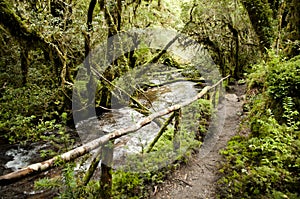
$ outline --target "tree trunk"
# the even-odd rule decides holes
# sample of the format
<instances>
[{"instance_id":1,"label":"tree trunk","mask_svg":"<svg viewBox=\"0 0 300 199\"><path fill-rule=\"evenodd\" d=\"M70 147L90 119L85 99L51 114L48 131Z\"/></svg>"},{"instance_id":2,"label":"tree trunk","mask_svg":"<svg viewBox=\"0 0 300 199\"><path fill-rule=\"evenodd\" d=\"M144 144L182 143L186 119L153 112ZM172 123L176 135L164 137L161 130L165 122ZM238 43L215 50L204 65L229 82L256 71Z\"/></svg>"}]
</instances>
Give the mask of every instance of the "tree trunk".
<instances>
[{"instance_id":1,"label":"tree trunk","mask_svg":"<svg viewBox=\"0 0 300 199\"><path fill-rule=\"evenodd\" d=\"M179 110L174 111L175 122L174 127L173 144L173 148L174 152L177 152L180 148L180 137L179 132L180 134L180 129L181 113L181 109L177 109Z\"/></svg>"},{"instance_id":2,"label":"tree trunk","mask_svg":"<svg viewBox=\"0 0 300 199\"><path fill-rule=\"evenodd\" d=\"M27 82L27 78L28 70L30 62L29 57L29 52L26 46L26 44L21 47L20 58L21 62L22 78L22 85L24 86Z\"/></svg>"},{"instance_id":3,"label":"tree trunk","mask_svg":"<svg viewBox=\"0 0 300 199\"><path fill-rule=\"evenodd\" d=\"M266 52L265 48L269 48L272 46L272 42L274 34L273 24L273 14L271 9L267 0L242 0L242 2L247 11L252 24L255 31L260 41L260 48L262 52Z\"/></svg>"},{"instance_id":4,"label":"tree trunk","mask_svg":"<svg viewBox=\"0 0 300 199\"><path fill-rule=\"evenodd\" d=\"M287 18L288 23L287 28L287 35L286 42L289 41L285 50L286 54L290 57L292 57L300 54L300 1L298 0L291 0L287 2L289 3L288 8L289 10Z\"/></svg>"},{"instance_id":5,"label":"tree trunk","mask_svg":"<svg viewBox=\"0 0 300 199\"><path fill-rule=\"evenodd\" d=\"M101 198L106 199L111 197L112 181L112 170L113 154L113 150L114 146L113 145L113 140L103 147L103 158L101 164L101 168L100 187L101 187L100 192L101 190L100 194Z\"/></svg>"},{"instance_id":6,"label":"tree trunk","mask_svg":"<svg viewBox=\"0 0 300 199\"><path fill-rule=\"evenodd\" d=\"M87 99L88 98L87 104L88 104L86 112L91 113L89 112L93 112L93 110L90 110L95 106L91 106L91 104L93 104L95 100L93 93L90 93L91 88L97 87L96 86L96 81L95 81L91 71L91 65L90 60L92 60L92 55L94 55L90 53L91 49L90 45L90 35L93 28L92 24L93 20L93 14L97 1L98 0L91 0L89 5L87 17L87 33L85 36L85 56L84 65L87 71L87 76L89 79L89 80L86 84Z\"/></svg>"}]
</instances>

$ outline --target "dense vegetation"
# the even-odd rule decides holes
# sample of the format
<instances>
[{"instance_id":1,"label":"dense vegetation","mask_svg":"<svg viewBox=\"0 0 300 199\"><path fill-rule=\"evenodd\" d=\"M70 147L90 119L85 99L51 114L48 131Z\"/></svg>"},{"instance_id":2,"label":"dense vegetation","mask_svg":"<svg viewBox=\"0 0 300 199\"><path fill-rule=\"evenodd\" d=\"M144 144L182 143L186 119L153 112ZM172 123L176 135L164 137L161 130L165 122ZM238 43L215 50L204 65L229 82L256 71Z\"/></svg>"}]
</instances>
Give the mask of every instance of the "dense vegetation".
<instances>
[{"instance_id":1,"label":"dense vegetation","mask_svg":"<svg viewBox=\"0 0 300 199\"><path fill-rule=\"evenodd\" d=\"M226 163L220 171L226 175L219 182L222 188L220 197L233 198L241 197L246 198L299 198L300 167L299 163L300 147L299 136L300 138L299 127L300 123L299 116L298 94L300 61L299 56L289 60L283 60L277 56L271 55L269 61L254 66L253 71L249 77L248 92L250 111L245 125L249 125L251 129L251 133L248 137L240 136L235 137L229 142L226 150L222 151L226 158Z\"/></svg>"},{"instance_id":2,"label":"dense vegetation","mask_svg":"<svg viewBox=\"0 0 300 199\"><path fill-rule=\"evenodd\" d=\"M72 108L72 92L81 63L87 64L86 74L92 74L91 66L84 60L94 48L113 35L136 28L162 27L175 30L188 36L208 50L222 76L231 75L229 83L242 78L247 79L248 87L247 96L248 102L244 108L250 111L244 124L252 130L247 137L239 136L230 141L226 150L222 152L226 158L226 162L221 170L224 175L220 182L220 197L224 198L295 198L299 197L300 168L299 149L300 101L299 97L300 79L300 2L296 0L281 1L277 0L213 0L209 1L189 0L182 1L156 0L149 1L131 0L44 0L0 0L0 138L10 143L24 144L43 140L65 146L59 152L69 149L73 143L64 126L74 127ZM96 85L97 89L95 99L89 98L84 102L86 111L94 102L98 115L110 108L113 88L124 74L148 63L164 64L181 72L184 77L199 80L201 75L195 73L195 66L182 62L175 56L168 52L150 49L146 42L140 45L144 48L135 49L114 61L103 73L103 79L87 78L80 85L83 90ZM201 112L201 118L198 114L190 116L188 111L184 113L182 130L185 142L191 142L193 147L197 147L205 133L208 118L212 112L206 100L193 104L192 109ZM145 178L140 178L139 174L116 171L113 186L113 194L119 193L123 197L130 196L143 197L145 193L142 183L152 183L160 181L162 173L144 173ZM96 193L101 185L96 181L92 181L85 188L75 177L71 164L65 170L65 196ZM170 150L172 144L170 138L175 129L168 128L162 139L152 150ZM131 106L146 116L149 110L136 102L133 98L144 93L134 86L135 94L131 99ZM197 120L198 129L190 129L188 124L191 117ZM56 179L58 183L47 181L41 184L56 187L60 181ZM142 86L151 87L149 82L144 81Z\"/></svg>"},{"instance_id":3,"label":"dense vegetation","mask_svg":"<svg viewBox=\"0 0 300 199\"><path fill-rule=\"evenodd\" d=\"M245 8L247 9L254 28L260 39L261 51L264 52L265 59L252 66L247 75L248 84L247 93L247 103L244 110L250 111L241 128L249 128L250 131L248 136L242 135L234 137L228 144L228 147L221 153L227 158L221 170L223 177L219 180L220 192L220 198L300 198L299 187L300 178L299 151L300 147L299 138L299 87L300 73L299 47L297 43L299 42L299 29L295 28L292 33L289 31L292 26L299 23L299 2L293 1L288 1L284 3L280 3L276 1L270 1L266 3L262 1L244 1ZM280 42L293 37L297 39L292 42L288 41L280 44ZM293 6L292 10L297 12L287 12L287 6ZM289 25L284 19L293 19Z\"/></svg>"}]
</instances>

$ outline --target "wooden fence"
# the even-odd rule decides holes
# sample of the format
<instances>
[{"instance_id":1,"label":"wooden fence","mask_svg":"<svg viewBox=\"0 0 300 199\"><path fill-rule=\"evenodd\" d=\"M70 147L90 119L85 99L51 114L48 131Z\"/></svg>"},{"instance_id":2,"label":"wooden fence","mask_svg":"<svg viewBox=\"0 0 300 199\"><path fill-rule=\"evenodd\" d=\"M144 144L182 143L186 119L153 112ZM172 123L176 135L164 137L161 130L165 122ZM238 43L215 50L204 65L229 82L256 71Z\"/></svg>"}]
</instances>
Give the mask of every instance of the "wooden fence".
<instances>
[{"instance_id":1,"label":"wooden fence","mask_svg":"<svg viewBox=\"0 0 300 199\"><path fill-rule=\"evenodd\" d=\"M157 135L147 148L146 152L149 153L165 131L173 119L175 119L174 128L173 145L174 150L177 150L180 146L180 141L177 139L178 135L181 111L182 108L192 103L201 98L210 99L213 107L216 107L218 101L220 101L220 97L223 95L222 91L223 81L230 77L228 76L221 79L213 85L204 87L196 96L182 103L171 106L141 119L136 123L129 127L120 129L96 139L72 150L42 162L33 164L21 169L5 175L0 176L0 184L3 185L8 184L26 176L40 172L56 166L56 161L62 161L67 162L75 159L93 150L98 148L90 167L87 172L83 180L82 185L86 185L91 178L101 159L105 164L101 165L101 182L104 196L108 196L112 181L111 172L110 173L111 167L113 148L109 143L113 143L115 139L136 131L150 123L155 119L171 113L170 117L165 121Z\"/></svg>"}]
</instances>

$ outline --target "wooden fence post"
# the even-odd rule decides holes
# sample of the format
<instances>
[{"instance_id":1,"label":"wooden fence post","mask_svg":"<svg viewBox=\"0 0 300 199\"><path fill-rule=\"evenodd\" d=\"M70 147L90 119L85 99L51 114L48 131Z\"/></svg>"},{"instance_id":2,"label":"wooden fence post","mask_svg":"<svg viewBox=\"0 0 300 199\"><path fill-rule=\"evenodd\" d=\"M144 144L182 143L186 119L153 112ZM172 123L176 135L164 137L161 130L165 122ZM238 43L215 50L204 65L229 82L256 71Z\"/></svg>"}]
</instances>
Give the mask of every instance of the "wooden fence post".
<instances>
[{"instance_id":1,"label":"wooden fence post","mask_svg":"<svg viewBox=\"0 0 300 199\"><path fill-rule=\"evenodd\" d=\"M180 133L180 129L181 113L181 109L177 109L179 110L174 111L175 117L174 132L173 141L173 148L174 152L178 150L180 147L180 141L179 136L178 134Z\"/></svg>"},{"instance_id":2,"label":"wooden fence post","mask_svg":"<svg viewBox=\"0 0 300 199\"><path fill-rule=\"evenodd\" d=\"M216 103L217 89L218 88L214 87L211 95L212 103L212 107L215 108L216 107Z\"/></svg>"},{"instance_id":3,"label":"wooden fence post","mask_svg":"<svg viewBox=\"0 0 300 199\"><path fill-rule=\"evenodd\" d=\"M100 196L102 199L106 199L111 197L112 181L112 171L113 153L114 144L113 146L113 140L111 141L103 147L102 154L103 152L102 158L103 156L101 163L101 168L100 187Z\"/></svg>"},{"instance_id":4,"label":"wooden fence post","mask_svg":"<svg viewBox=\"0 0 300 199\"><path fill-rule=\"evenodd\" d=\"M222 100L223 98L222 94L223 96L223 89L222 91L223 87L223 81L221 81L219 85L219 102L218 102L219 104Z\"/></svg>"},{"instance_id":5,"label":"wooden fence post","mask_svg":"<svg viewBox=\"0 0 300 199\"><path fill-rule=\"evenodd\" d=\"M151 151L152 149L156 143L165 131L167 128L167 127L172 121L175 116L175 112L174 111L171 115L165 122L161 128L157 135L149 146L147 150L146 149L146 153L152 152Z\"/></svg>"},{"instance_id":6,"label":"wooden fence post","mask_svg":"<svg viewBox=\"0 0 300 199\"><path fill-rule=\"evenodd\" d=\"M210 100L210 95L208 91L203 98L207 100Z\"/></svg>"},{"instance_id":7,"label":"wooden fence post","mask_svg":"<svg viewBox=\"0 0 300 199\"><path fill-rule=\"evenodd\" d=\"M95 154L90 166L85 175L83 179L83 186L86 186L90 180L94 173L97 168L98 165L102 157L102 146L100 146L96 153L97 154Z\"/></svg>"}]
</instances>

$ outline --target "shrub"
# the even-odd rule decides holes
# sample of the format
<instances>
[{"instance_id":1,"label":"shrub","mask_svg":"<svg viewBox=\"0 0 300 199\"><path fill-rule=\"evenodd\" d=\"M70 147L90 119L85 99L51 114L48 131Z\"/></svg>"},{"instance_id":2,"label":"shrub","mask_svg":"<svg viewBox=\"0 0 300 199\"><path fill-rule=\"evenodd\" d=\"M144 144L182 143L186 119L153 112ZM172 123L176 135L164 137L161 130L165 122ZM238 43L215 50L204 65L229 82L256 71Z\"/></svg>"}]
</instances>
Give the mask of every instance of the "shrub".
<instances>
[{"instance_id":1,"label":"shrub","mask_svg":"<svg viewBox=\"0 0 300 199\"><path fill-rule=\"evenodd\" d=\"M53 130L54 128L55 119L59 119L60 114L59 113L63 107L63 98L64 97L60 98L60 93L59 89L52 89L33 84L25 87L15 88L7 88L3 94L2 98L0 100L0 104L1 108L0 113L0 129L1 135L8 139L11 142L30 141L35 141L39 139L42 132L49 130Z\"/></svg>"},{"instance_id":2,"label":"shrub","mask_svg":"<svg viewBox=\"0 0 300 199\"><path fill-rule=\"evenodd\" d=\"M259 119L258 123L260 124L259 131L260 132L259 136L254 136L249 139L241 137L236 137L229 142L226 150L222 151L222 153L226 158L226 163L221 170L225 175L219 182L222 186L221 197L225 196L229 198L243 197L248 198L264 198L264 196L271 199L273 194L291 195L300 195L298 188L300 185L300 161L299 157L300 153L300 144L299 140L300 134L298 130L299 123L293 126L281 125L275 120L274 116L270 115L263 118Z\"/></svg>"},{"instance_id":3,"label":"shrub","mask_svg":"<svg viewBox=\"0 0 300 199\"><path fill-rule=\"evenodd\" d=\"M279 57L269 52L270 60L265 63L264 62L254 66L253 69L253 73L249 77L248 83L250 89L257 88L261 91L266 91L267 98L263 99L266 100L266 107L271 108L274 114L276 119L280 122L284 122L284 118L280 118L284 111L283 107L281 105L286 97L291 97L295 104L295 108L299 113L300 109L300 95L299 91L300 87L300 56L297 56L287 61L283 60Z\"/></svg>"}]
</instances>

